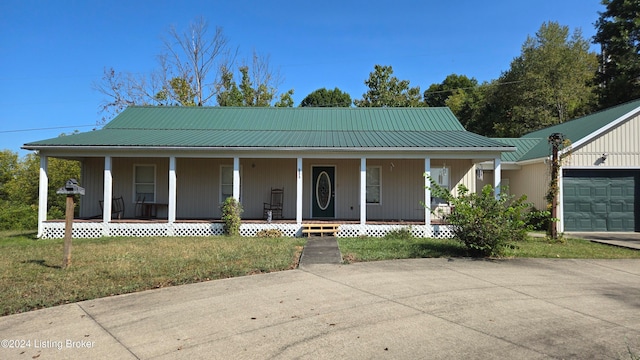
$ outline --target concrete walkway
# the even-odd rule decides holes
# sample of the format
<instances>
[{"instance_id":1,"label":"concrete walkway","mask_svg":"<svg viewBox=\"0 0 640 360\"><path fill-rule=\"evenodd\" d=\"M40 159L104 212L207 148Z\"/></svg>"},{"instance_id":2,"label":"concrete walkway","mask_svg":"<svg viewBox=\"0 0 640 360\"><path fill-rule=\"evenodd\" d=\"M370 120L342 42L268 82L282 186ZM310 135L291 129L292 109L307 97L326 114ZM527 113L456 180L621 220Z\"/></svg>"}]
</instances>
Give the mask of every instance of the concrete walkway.
<instances>
[{"instance_id":1,"label":"concrete walkway","mask_svg":"<svg viewBox=\"0 0 640 360\"><path fill-rule=\"evenodd\" d=\"M610 359L630 359L628 348L637 356L640 352L640 260L587 260L519 259L495 261L464 259L412 259L337 265L315 265L295 270L198 283L88 301L0 318L0 339L4 339L0 348L0 359L295 359Z\"/></svg>"},{"instance_id":2,"label":"concrete walkway","mask_svg":"<svg viewBox=\"0 0 640 360\"><path fill-rule=\"evenodd\" d=\"M323 264L342 264L342 257L338 245L336 237L310 237L307 241L302 253L299 266L303 268L314 265Z\"/></svg>"}]
</instances>

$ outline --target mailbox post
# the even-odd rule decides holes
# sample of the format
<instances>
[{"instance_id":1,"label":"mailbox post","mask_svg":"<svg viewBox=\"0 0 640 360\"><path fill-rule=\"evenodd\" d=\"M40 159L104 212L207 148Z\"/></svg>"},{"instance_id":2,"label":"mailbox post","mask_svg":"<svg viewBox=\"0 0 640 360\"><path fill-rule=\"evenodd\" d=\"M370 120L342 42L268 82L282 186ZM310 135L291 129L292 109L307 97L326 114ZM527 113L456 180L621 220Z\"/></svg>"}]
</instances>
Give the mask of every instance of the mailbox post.
<instances>
[{"instance_id":1,"label":"mailbox post","mask_svg":"<svg viewBox=\"0 0 640 360\"><path fill-rule=\"evenodd\" d=\"M63 263L62 268L68 268L71 264L71 258L72 232L74 213L74 194L85 195L85 189L79 186L76 179L69 179L64 186L57 190L57 194L62 194L67 195L66 203L64 248Z\"/></svg>"}]
</instances>

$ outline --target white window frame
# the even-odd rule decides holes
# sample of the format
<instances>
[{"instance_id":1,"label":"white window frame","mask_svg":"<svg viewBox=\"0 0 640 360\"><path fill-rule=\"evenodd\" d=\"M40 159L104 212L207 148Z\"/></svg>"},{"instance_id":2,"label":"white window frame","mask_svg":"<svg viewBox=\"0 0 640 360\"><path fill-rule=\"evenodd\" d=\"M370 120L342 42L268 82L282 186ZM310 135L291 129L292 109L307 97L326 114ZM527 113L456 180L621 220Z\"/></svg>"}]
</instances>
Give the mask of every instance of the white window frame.
<instances>
[{"instance_id":1,"label":"white window frame","mask_svg":"<svg viewBox=\"0 0 640 360\"><path fill-rule=\"evenodd\" d=\"M231 194L227 197L233 197L233 172L234 168L233 164L229 165L225 164L220 165L219 182L219 194L220 204L224 203L225 199L223 192L223 185L230 185L232 190ZM230 168L232 175L232 183L228 184L223 183L223 168ZM242 177L243 179L242 172L242 165L240 168L240 199L237 200L241 203L242 195Z\"/></svg>"},{"instance_id":2,"label":"white window frame","mask_svg":"<svg viewBox=\"0 0 640 360\"><path fill-rule=\"evenodd\" d=\"M153 200L145 198L145 203L157 203L157 171L156 164L133 164L133 193L132 198L134 202L137 201L138 194L137 187L139 185L147 185L150 183L138 183L136 180L137 171L139 167L149 167L153 168Z\"/></svg>"},{"instance_id":3,"label":"white window frame","mask_svg":"<svg viewBox=\"0 0 640 360\"><path fill-rule=\"evenodd\" d=\"M440 186L446 189L450 192L451 190L450 177L451 171L450 167L434 167L430 169L431 173L431 178ZM440 205L450 205L444 199L435 197L432 197L431 200L432 209ZM444 169L444 174L442 173Z\"/></svg>"},{"instance_id":4,"label":"white window frame","mask_svg":"<svg viewBox=\"0 0 640 360\"><path fill-rule=\"evenodd\" d=\"M376 165L372 165L370 166L366 166L366 174L367 172L366 181L366 190L373 187L377 187L378 189L378 202L369 202L369 199L366 199L366 204L369 205L378 205L378 206L382 204L382 166ZM372 169L374 168L378 169L378 184L376 185L372 185L368 183L369 177L370 169ZM365 198L367 195L368 191L365 191Z\"/></svg>"}]
</instances>

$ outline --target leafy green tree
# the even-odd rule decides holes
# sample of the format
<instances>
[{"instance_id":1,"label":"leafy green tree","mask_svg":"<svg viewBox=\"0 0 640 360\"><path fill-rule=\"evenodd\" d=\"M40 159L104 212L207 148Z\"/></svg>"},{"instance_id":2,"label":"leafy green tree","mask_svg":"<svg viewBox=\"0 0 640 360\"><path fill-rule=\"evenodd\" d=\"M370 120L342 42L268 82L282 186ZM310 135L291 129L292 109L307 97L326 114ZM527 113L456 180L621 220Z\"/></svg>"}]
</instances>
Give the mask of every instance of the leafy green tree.
<instances>
[{"instance_id":1,"label":"leafy green tree","mask_svg":"<svg viewBox=\"0 0 640 360\"><path fill-rule=\"evenodd\" d=\"M363 99L353 101L357 107L414 107L425 106L421 98L420 87L409 87L409 80L400 80L393 75L393 70L391 66L374 65L374 71L370 73L369 77L365 82L369 90L363 95Z\"/></svg>"},{"instance_id":2,"label":"leafy green tree","mask_svg":"<svg viewBox=\"0 0 640 360\"><path fill-rule=\"evenodd\" d=\"M11 151L7 149L0 151L0 199L4 200L8 200L9 196L7 192L6 185L8 183L12 180L15 175L15 172L18 165L18 154Z\"/></svg>"},{"instance_id":3,"label":"leafy green tree","mask_svg":"<svg viewBox=\"0 0 640 360\"><path fill-rule=\"evenodd\" d=\"M423 94L425 103L431 107L442 107L447 106L446 102L449 97L454 96L460 97L475 90L479 84L475 78L469 78L464 75L450 74L439 84L431 84L427 90ZM453 103L457 103L461 100L457 100Z\"/></svg>"},{"instance_id":4,"label":"leafy green tree","mask_svg":"<svg viewBox=\"0 0 640 360\"><path fill-rule=\"evenodd\" d=\"M156 94L156 100L161 104L176 106L196 106L195 100L196 94L190 84L189 80L177 77L170 80L166 87Z\"/></svg>"},{"instance_id":5,"label":"leafy green tree","mask_svg":"<svg viewBox=\"0 0 640 360\"><path fill-rule=\"evenodd\" d=\"M281 94L279 100L273 105L276 107L293 107L294 102L293 99L294 90L292 89L291 89L286 92Z\"/></svg>"},{"instance_id":6,"label":"leafy green tree","mask_svg":"<svg viewBox=\"0 0 640 360\"><path fill-rule=\"evenodd\" d=\"M481 84L474 78L470 78L464 75L450 74L440 84L431 84L429 88L423 94L426 105L432 107L449 107L467 130L473 132L484 135L491 135L493 131L493 122L486 122L483 117L485 104L485 96L489 84L485 83Z\"/></svg>"},{"instance_id":7,"label":"leafy green tree","mask_svg":"<svg viewBox=\"0 0 640 360\"><path fill-rule=\"evenodd\" d=\"M599 13L599 18L596 24L596 34L593 39L594 43L601 45L601 66L598 74L600 107L605 108L636 99L640 98L640 2L636 0L602 0L602 5L606 6L606 11Z\"/></svg>"},{"instance_id":8,"label":"leafy green tree","mask_svg":"<svg viewBox=\"0 0 640 360\"><path fill-rule=\"evenodd\" d=\"M305 97L300 104L301 107L350 107L352 103L352 100L349 94L342 91L337 87L332 90L328 90L325 88L317 89Z\"/></svg>"},{"instance_id":9,"label":"leafy green tree","mask_svg":"<svg viewBox=\"0 0 640 360\"><path fill-rule=\"evenodd\" d=\"M6 185L6 190L8 194L8 199L11 204L17 205L17 204L30 206L37 209L39 196L39 179L40 157L34 154L28 154L18 162L13 178ZM58 195L55 191L65 184L68 179L74 178L80 181L81 170L79 161L68 160L55 158L48 158L48 173L49 181L47 202L49 218L63 218L66 204L65 196ZM81 201L81 197L75 201Z\"/></svg>"},{"instance_id":10,"label":"leafy green tree","mask_svg":"<svg viewBox=\"0 0 640 360\"><path fill-rule=\"evenodd\" d=\"M266 107L270 106L278 93L278 86L280 82L278 73L271 70L267 61L254 53L253 60L251 69L248 65L238 67L241 77L241 81L239 85L235 82L233 73L228 67L224 66L221 70L221 82L216 86L218 106L243 106ZM281 94L279 98L274 105L280 107L289 107L293 106L293 89Z\"/></svg>"},{"instance_id":11,"label":"leafy green tree","mask_svg":"<svg viewBox=\"0 0 640 360\"><path fill-rule=\"evenodd\" d=\"M512 61L510 68L494 83L495 87L489 93L490 97L486 99L489 109L484 116L496 122L493 135L507 137L518 137L528 132L563 122L592 112L596 102L595 93L594 78L597 67L597 55L589 50L589 42L583 38L579 30L574 31L573 35L569 36L569 28L553 21L542 25L534 37L529 36L522 47L521 54Z\"/></svg>"}]
</instances>

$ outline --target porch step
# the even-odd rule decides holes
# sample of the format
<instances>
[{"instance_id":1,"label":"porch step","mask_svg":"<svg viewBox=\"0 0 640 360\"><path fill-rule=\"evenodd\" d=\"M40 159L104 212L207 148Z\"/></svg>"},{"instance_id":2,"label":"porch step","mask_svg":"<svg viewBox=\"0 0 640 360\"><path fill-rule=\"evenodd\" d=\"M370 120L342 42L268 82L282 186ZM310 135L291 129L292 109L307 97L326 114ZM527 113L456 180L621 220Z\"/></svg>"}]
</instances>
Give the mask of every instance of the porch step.
<instances>
[{"instance_id":1,"label":"porch step","mask_svg":"<svg viewBox=\"0 0 640 360\"><path fill-rule=\"evenodd\" d=\"M302 233L307 235L307 237L313 236L325 236L326 233L329 236L336 236L339 230L339 224L303 224L303 228Z\"/></svg>"}]
</instances>

